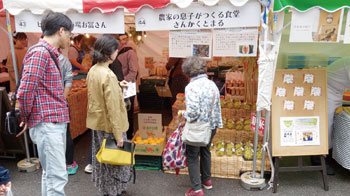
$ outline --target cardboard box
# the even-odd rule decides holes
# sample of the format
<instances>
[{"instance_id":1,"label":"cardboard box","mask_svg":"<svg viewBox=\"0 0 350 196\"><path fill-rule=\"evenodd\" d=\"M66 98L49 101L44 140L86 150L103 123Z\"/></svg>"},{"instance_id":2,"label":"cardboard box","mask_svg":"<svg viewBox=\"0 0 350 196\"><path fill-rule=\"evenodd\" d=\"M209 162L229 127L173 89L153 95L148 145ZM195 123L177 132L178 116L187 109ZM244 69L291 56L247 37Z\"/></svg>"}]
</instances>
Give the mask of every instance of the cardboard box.
<instances>
[{"instance_id":1,"label":"cardboard box","mask_svg":"<svg viewBox=\"0 0 350 196\"><path fill-rule=\"evenodd\" d=\"M163 142L160 144L136 144L135 149L135 155L142 155L157 156L161 156L167 141L166 140L166 131L163 131L161 137L164 138ZM135 134L135 135L132 140L133 143L136 139L136 137L140 136L139 132L138 130ZM143 139L147 139L149 137L143 137Z\"/></svg>"},{"instance_id":2,"label":"cardboard box","mask_svg":"<svg viewBox=\"0 0 350 196\"><path fill-rule=\"evenodd\" d=\"M139 113L138 116L138 126L140 131L139 133L142 138L155 137L162 137L162 132L163 128L162 123L162 116L161 114L143 113Z\"/></svg>"},{"instance_id":3,"label":"cardboard box","mask_svg":"<svg viewBox=\"0 0 350 196\"><path fill-rule=\"evenodd\" d=\"M136 144L135 151L135 155L140 155L161 156L166 143L166 131L163 131L162 120L162 115L160 114L144 113L139 113L138 116L139 131L137 131L133 139L132 140L133 143L139 135L142 139L146 139L150 137L155 137L164 139L162 143L160 144Z\"/></svg>"}]
</instances>

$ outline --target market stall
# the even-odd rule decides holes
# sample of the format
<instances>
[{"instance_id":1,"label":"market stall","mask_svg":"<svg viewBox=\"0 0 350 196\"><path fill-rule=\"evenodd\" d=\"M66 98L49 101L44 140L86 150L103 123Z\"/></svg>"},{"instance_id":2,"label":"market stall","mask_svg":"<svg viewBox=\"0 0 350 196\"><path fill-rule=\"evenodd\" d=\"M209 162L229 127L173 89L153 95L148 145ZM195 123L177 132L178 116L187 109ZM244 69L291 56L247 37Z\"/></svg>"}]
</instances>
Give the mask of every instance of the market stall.
<instances>
[{"instance_id":1,"label":"market stall","mask_svg":"<svg viewBox=\"0 0 350 196\"><path fill-rule=\"evenodd\" d=\"M254 139L254 129L251 125L251 118L256 109L258 78L257 56L258 46L258 28L260 24L260 3L256 1L246 1L238 7L236 1L217 1L209 6L198 2L181 9L173 6L153 10L146 7L139 10L135 16L136 31L150 31L169 30L168 45L160 49L161 53L157 56L151 55L143 57L145 67L149 69L149 73L158 77L164 76L163 72L168 56L183 58L194 55L201 56L207 60L208 74L220 87L222 94L221 104L225 128L219 130L214 139L212 153L212 171L214 177L239 178L242 172L251 171L253 167L251 146ZM172 107L173 119L167 130L167 138L176 129L179 123L176 112L185 108L184 94L177 94L177 99ZM260 150L257 170L260 170L262 154ZM270 170L269 160L265 159L266 163L265 169ZM232 21L226 21L227 17L233 17ZM263 137L259 135L259 140L261 145ZM198 17L191 20L191 14ZM239 19L235 18L235 14L239 13ZM203 20L199 16L203 14ZM200 50L204 53L196 52Z\"/></svg>"},{"instance_id":2,"label":"market stall","mask_svg":"<svg viewBox=\"0 0 350 196\"><path fill-rule=\"evenodd\" d=\"M345 12L343 8L349 7L350 1L295 1L279 0L274 2L274 11L279 14L284 13L284 20L285 28L279 28L276 32L283 34L282 35L277 65L277 69L274 87L272 93L272 104L273 108L272 121L272 150L273 156L279 157L288 156L298 156L313 155L326 155L333 142L333 159L335 153L339 163L345 163L346 152L341 150L348 148L348 145L339 141L339 137L344 138L347 134L344 128L346 118L338 118L333 131L334 135L334 140L328 132L327 122L332 121L333 116L331 115L334 111L328 107L328 111L326 106L334 105L330 96L335 96L335 93L329 92L329 86L325 77L326 72L330 73L328 68L348 55L345 51L349 50L348 40L349 14ZM328 186L326 172L326 167L323 160L322 164L323 168L319 167L314 169L323 171L324 190L328 190ZM302 123L299 123L301 118L305 122L313 118L316 124L309 124L306 129ZM301 163L295 171L299 171L304 170L304 166ZM275 179L274 192L277 190L277 179ZM299 130L289 129L287 127L295 127L297 126ZM279 163L278 157L275 165L278 167ZM345 27L345 34L343 35L342 27ZM329 74L329 77L334 77L334 75Z\"/></svg>"},{"instance_id":3,"label":"market stall","mask_svg":"<svg viewBox=\"0 0 350 196\"><path fill-rule=\"evenodd\" d=\"M36 14L42 14L47 10L63 12L72 11L68 12L76 24L87 19L89 15L95 14L103 18L107 13L116 14L119 8L124 7L133 12L137 11L135 18L136 31L170 30L167 46L158 49L160 56L147 56L139 54L143 57L155 57L146 62L146 58L140 58L140 65L148 64L150 71L143 76L156 75L151 80L159 79L160 83L164 83L164 76L164 68L156 68L164 66L168 56L181 57L196 55L206 58L213 79L222 86L222 109L226 127L219 132L214 140L215 146L212 153L217 155L214 161L215 168L222 168L230 162L235 162L229 168L213 170L216 176L238 178L240 173L251 169L252 162L251 149L254 133L250 127L252 114L256 109L255 104L257 99L257 83L258 69L257 64L258 46L258 29L260 22L261 4L257 1L240 1L236 0L224 1L205 0L192 3L192 0L156 1L143 2L135 1L83 1L77 0L73 2L66 0L55 3L50 1L39 2L35 1L13 0L4 2L4 6L10 13L15 15L23 21L16 24L16 28L24 28L28 25L33 29L40 30L37 24L38 19ZM147 23L139 17L154 11L158 24ZM91 28L76 28L75 31L85 33L93 31L93 33L107 33L101 29ZM170 21L166 18L160 20L159 12L172 12L176 10ZM185 106L179 95L179 100L173 105L174 113ZM189 19L183 24L181 13L190 13L195 23ZM177 120L175 116L168 132L173 131L176 126ZM71 95L83 96L85 90L81 89ZM76 133L72 133L73 137L79 135L84 127L78 127ZM149 78L145 78L140 84L147 84ZM74 103L75 98L70 96L68 101ZM194 30L194 32L180 31L180 32L172 30ZM78 118L71 113L72 121ZM189 47L185 45L184 40L190 43ZM269 160L265 168L269 169ZM108 29L110 33L117 31ZM230 147L232 141L235 147ZM124 28L117 30L124 32ZM245 146L247 153L243 153ZM222 44L225 48L219 48ZM154 107L160 104L154 103ZM261 135L259 141L263 141ZM148 88L142 89L147 92ZM154 83L147 85L151 87ZM219 152L224 149L223 154ZM196 13L191 13L196 9ZM231 170L235 170L232 175ZM146 4L151 6L143 6Z\"/></svg>"}]
</instances>

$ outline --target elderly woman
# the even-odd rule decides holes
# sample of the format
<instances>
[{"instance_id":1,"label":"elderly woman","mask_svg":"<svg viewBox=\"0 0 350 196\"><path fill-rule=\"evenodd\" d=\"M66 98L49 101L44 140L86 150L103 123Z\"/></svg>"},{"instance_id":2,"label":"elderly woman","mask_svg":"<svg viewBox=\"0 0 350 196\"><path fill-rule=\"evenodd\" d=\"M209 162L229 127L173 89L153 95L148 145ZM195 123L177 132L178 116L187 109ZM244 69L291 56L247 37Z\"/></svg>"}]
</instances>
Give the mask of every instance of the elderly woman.
<instances>
[{"instance_id":1,"label":"elderly woman","mask_svg":"<svg viewBox=\"0 0 350 196\"><path fill-rule=\"evenodd\" d=\"M114 138L118 146L123 146L123 142L127 139L125 133L128 129L127 111L126 110L123 98L121 86L125 86L125 84L119 83L114 73L107 67L114 61L117 56L119 46L119 42L109 35L102 35L97 40L94 46L94 50L92 55L96 63L90 70L87 77L88 95L87 127L92 130L92 152L93 156L92 165L93 169L92 174L92 179L99 192L99 195L119 196L126 190L128 182L130 178L130 166L121 166L99 163L95 156L101 147L104 138Z\"/></svg>"},{"instance_id":2,"label":"elderly woman","mask_svg":"<svg viewBox=\"0 0 350 196\"><path fill-rule=\"evenodd\" d=\"M186 149L188 164L188 168L192 189L188 190L185 195L188 196L200 196L204 195L201 185L206 189L212 189L211 174L211 156L210 149L211 141L216 132L216 128L221 128L223 127L221 115L220 98L219 91L214 82L208 79L206 72L206 61L198 57L188 57L182 65L183 72L191 79L189 84L185 87L186 105L186 110L183 115L187 122L192 122L196 121L205 122L209 122L212 130L211 140L207 146L201 147L186 145ZM200 168L198 162L198 158L200 155Z\"/></svg>"}]
</instances>

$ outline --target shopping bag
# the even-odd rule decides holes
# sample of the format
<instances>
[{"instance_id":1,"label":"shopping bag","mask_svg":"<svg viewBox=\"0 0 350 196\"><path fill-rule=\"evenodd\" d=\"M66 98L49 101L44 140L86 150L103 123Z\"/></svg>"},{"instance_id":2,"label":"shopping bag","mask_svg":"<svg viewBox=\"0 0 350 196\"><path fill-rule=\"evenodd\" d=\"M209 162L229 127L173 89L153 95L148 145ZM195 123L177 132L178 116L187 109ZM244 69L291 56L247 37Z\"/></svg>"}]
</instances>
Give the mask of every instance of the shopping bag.
<instances>
[{"instance_id":1,"label":"shopping bag","mask_svg":"<svg viewBox=\"0 0 350 196\"><path fill-rule=\"evenodd\" d=\"M10 134L11 135L16 135L23 129L19 126L21 122L21 117L20 112L18 109L14 109L14 106L13 106L10 111L6 113L5 122L5 129L6 133Z\"/></svg>"},{"instance_id":2,"label":"shopping bag","mask_svg":"<svg viewBox=\"0 0 350 196\"><path fill-rule=\"evenodd\" d=\"M178 128L177 128L169 138L162 154L163 158L163 166L168 169L170 170L174 170L176 171L176 175L178 175L180 169L187 167L187 162L186 149L185 145L182 141L182 126L181 122Z\"/></svg>"},{"instance_id":3,"label":"shopping bag","mask_svg":"<svg viewBox=\"0 0 350 196\"><path fill-rule=\"evenodd\" d=\"M114 165L134 165L135 163L135 156L134 152L135 148L135 144L134 143L130 143L125 141L123 147L118 147L116 144L115 140L112 138L106 138L108 139L104 139L101 147L96 156L97 160L101 163L104 163Z\"/></svg>"},{"instance_id":4,"label":"shopping bag","mask_svg":"<svg viewBox=\"0 0 350 196\"><path fill-rule=\"evenodd\" d=\"M133 180L134 185L136 180L135 159L135 145L136 144L125 141L124 140L123 147L118 147L114 138L106 138L108 139L104 139L102 145L100 149L96 155L97 160L101 163L109 164L114 165L130 165L132 166Z\"/></svg>"}]
</instances>

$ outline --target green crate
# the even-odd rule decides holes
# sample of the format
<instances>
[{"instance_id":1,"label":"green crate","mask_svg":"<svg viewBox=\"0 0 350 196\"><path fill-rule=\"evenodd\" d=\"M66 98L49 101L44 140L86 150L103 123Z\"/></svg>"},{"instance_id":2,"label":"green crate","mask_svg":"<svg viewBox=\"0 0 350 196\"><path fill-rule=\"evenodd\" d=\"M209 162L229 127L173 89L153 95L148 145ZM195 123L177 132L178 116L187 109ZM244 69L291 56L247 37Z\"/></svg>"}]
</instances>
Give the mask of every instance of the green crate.
<instances>
[{"instance_id":1,"label":"green crate","mask_svg":"<svg viewBox=\"0 0 350 196\"><path fill-rule=\"evenodd\" d=\"M155 170L163 170L162 161L162 156L151 156L135 155L135 168L138 169Z\"/></svg>"}]
</instances>

